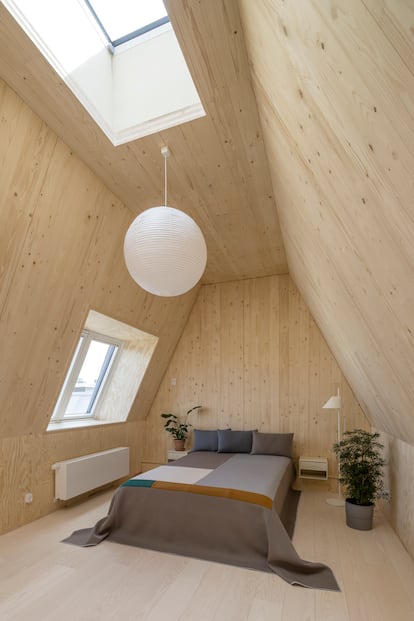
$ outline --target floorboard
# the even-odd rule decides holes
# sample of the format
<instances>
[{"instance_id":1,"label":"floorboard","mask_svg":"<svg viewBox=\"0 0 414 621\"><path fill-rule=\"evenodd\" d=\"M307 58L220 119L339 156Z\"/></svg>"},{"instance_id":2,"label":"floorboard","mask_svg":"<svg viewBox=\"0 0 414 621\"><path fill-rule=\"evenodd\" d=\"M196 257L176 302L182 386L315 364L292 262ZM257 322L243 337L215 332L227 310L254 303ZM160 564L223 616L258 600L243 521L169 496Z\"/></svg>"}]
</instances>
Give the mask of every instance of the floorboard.
<instances>
[{"instance_id":1,"label":"floorboard","mask_svg":"<svg viewBox=\"0 0 414 621\"><path fill-rule=\"evenodd\" d=\"M301 496L294 540L297 551L305 559L326 562L334 571L342 591L335 593L292 587L274 575L105 542L94 548L82 549L59 542L75 529L90 526L106 513L112 493L107 491L92 497L84 503L64 509L0 537L0 618L5 621L116 621L267 621L412 621L414 606L414 563L381 513L376 511L374 530L360 533L346 527L342 509L325 504L326 493L306 489Z\"/></svg>"}]
</instances>

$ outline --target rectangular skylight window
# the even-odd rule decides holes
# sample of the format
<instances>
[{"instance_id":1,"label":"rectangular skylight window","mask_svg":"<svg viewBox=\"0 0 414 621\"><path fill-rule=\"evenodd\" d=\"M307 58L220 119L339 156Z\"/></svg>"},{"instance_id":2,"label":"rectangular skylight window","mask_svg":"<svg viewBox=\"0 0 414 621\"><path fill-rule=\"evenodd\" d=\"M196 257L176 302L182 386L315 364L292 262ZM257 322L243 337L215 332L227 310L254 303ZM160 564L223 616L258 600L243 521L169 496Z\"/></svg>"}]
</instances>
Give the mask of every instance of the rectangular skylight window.
<instances>
[{"instance_id":1,"label":"rectangular skylight window","mask_svg":"<svg viewBox=\"0 0 414 621\"><path fill-rule=\"evenodd\" d=\"M132 39L140 35L168 22L169 18L162 0L85 0L95 18L102 29L105 35L114 47Z\"/></svg>"},{"instance_id":2,"label":"rectangular skylight window","mask_svg":"<svg viewBox=\"0 0 414 621\"><path fill-rule=\"evenodd\" d=\"M53 0L1 0L110 140L116 146L204 116L204 110L164 6L162 0L89 0L108 32L104 33L86 0L67 0L60 2ZM144 31L148 32L148 36L137 36ZM164 20L169 23L157 27ZM72 36L76 31L76 45ZM120 45L128 40L128 45Z\"/></svg>"}]
</instances>

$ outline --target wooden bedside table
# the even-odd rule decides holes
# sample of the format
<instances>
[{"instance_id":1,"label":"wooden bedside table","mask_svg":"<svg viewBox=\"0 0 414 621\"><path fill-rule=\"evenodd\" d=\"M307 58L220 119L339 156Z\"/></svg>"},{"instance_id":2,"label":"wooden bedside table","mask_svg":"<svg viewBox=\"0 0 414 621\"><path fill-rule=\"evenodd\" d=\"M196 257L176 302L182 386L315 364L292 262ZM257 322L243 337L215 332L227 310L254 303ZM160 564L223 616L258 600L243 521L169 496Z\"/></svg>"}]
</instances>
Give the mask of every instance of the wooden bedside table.
<instances>
[{"instance_id":1,"label":"wooden bedside table","mask_svg":"<svg viewBox=\"0 0 414 621\"><path fill-rule=\"evenodd\" d=\"M328 480L328 462L327 458L315 457L309 457L301 456L299 459L299 472L298 474L299 478L310 479Z\"/></svg>"},{"instance_id":2,"label":"wooden bedside table","mask_svg":"<svg viewBox=\"0 0 414 621\"><path fill-rule=\"evenodd\" d=\"M167 453L167 458L168 462L174 461L183 457L187 455L188 455L188 451L182 451L168 450Z\"/></svg>"}]
</instances>

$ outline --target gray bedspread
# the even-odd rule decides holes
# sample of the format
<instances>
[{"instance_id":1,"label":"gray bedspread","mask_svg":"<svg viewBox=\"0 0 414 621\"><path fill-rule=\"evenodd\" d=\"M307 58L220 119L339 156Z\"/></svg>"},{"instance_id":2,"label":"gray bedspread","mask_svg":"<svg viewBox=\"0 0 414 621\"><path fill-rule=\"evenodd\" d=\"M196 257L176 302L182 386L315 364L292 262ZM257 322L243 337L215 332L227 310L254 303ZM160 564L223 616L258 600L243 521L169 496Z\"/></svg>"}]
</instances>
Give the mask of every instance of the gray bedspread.
<instances>
[{"instance_id":1,"label":"gray bedspread","mask_svg":"<svg viewBox=\"0 0 414 621\"><path fill-rule=\"evenodd\" d=\"M297 554L283 522L289 519L287 508L291 499L290 485L293 479L293 465L289 458L263 455L205 453L198 451L170 464L174 467L211 469L211 471L194 485L180 485L157 483L161 488L154 487L150 471L118 488L112 500L107 516L101 519L93 528L76 531L64 542L85 546L95 545L105 538L120 543L276 573L291 584L330 590L339 590L335 577L327 566L302 560Z\"/></svg>"}]
</instances>

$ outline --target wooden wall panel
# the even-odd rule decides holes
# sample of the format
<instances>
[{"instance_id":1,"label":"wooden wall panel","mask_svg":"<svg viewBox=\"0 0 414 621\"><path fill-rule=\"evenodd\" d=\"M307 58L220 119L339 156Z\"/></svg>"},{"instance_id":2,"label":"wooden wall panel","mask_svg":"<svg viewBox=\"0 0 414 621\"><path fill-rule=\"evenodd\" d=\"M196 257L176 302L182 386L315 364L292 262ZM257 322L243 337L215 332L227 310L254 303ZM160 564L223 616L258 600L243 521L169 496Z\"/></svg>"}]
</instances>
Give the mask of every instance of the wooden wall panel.
<instances>
[{"instance_id":1,"label":"wooden wall panel","mask_svg":"<svg viewBox=\"0 0 414 621\"><path fill-rule=\"evenodd\" d=\"M386 432L414 444L413 401L414 346L412 321L414 306L414 221L412 215L414 156L414 90L412 29L414 22L414 4L405 0L345 0L337 2L262 0L255 2L240 0L239 4L252 73L289 265L289 270L359 400L374 425Z\"/></svg>"},{"instance_id":2,"label":"wooden wall panel","mask_svg":"<svg viewBox=\"0 0 414 621\"><path fill-rule=\"evenodd\" d=\"M292 280L287 276L275 276L232 283L203 286L198 299L162 382L146 423L146 442L144 460L150 462L164 462L170 441L162 426L161 412L170 411L181 415L193 405L203 404L203 412L193 417L194 426L202 428L231 427L235 429L258 429L264 431L294 432L294 456L301 454L328 456L332 474L335 474L335 459L330 449L336 438L337 423L336 412L323 410L322 405L340 387L343 398L343 413L349 429L359 426L370 427L353 394ZM176 385L170 384L174 377Z\"/></svg>"},{"instance_id":3,"label":"wooden wall panel","mask_svg":"<svg viewBox=\"0 0 414 621\"><path fill-rule=\"evenodd\" d=\"M1 372L0 397L3 405L0 420L0 429L3 436L40 433L45 429L88 312L91 308L159 337L159 343L143 382L143 390L138 397L131 420L145 417L160 379L194 301L196 290L178 298L157 298L146 293L133 282L126 269L123 258L123 237L131 219L130 213L62 142L52 135L32 114L10 90L3 89L7 94L2 111L2 128L7 128L7 134L0 143L2 158L7 161L4 193L0 195L0 213L7 225L1 228L1 248L10 248L2 257L0 327L3 361ZM30 196L25 200L26 186L30 187ZM31 175L40 180L31 183Z\"/></svg>"},{"instance_id":4,"label":"wooden wall panel","mask_svg":"<svg viewBox=\"0 0 414 621\"><path fill-rule=\"evenodd\" d=\"M384 481L385 487L391 494L391 502L381 501L381 508L391 522L399 537L410 554L414 559L414 489L413 485L414 475L414 448L410 445L384 433L381 433L381 440L385 447L385 455L387 462Z\"/></svg>"},{"instance_id":5,"label":"wooden wall panel","mask_svg":"<svg viewBox=\"0 0 414 621\"><path fill-rule=\"evenodd\" d=\"M398 52L410 71L414 74L414 48L412 42L413 30L413 5L412 0L363 0L363 3L367 8L392 45Z\"/></svg>"},{"instance_id":6,"label":"wooden wall panel","mask_svg":"<svg viewBox=\"0 0 414 621\"><path fill-rule=\"evenodd\" d=\"M0 75L83 160L128 207L135 216L152 205L159 205L163 195L163 161L159 149L167 143L171 151L168 167L169 199L171 206L179 208L193 217L203 230L208 248L208 261L203 282L216 282L276 273L287 273L287 265L252 84L236 0L211 0L207 2L168 0L166 4L172 23L206 112L206 116L150 136L114 147L10 15L0 2Z\"/></svg>"},{"instance_id":7,"label":"wooden wall panel","mask_svg":"<svg viewBox=\"0 0 414 621\"><path fill-rule=\"evenodd\" d=\"M138 437L141 419L145 417L197 294L197 288L180 298L160 298L147 294L132 281L123 261L123 238L131 219L131 213L40 119L34 115L12 90L0 81L0 340L2 347L0 369L0 471L2 519L0 529L13 528L54 508L50 466L53 462L125 443L133 448L134 470L141 459ZM91 308L99 312L155 335L159 341L126 423L50 434L45 431L85 320ZM23 490L32 491L36 501L29 507L23 505Z\"/></svg>"},{"instance_id":8,"label":"wooden wall panel","mask_svg":"<svg viewBox=\"0 0 414 621\"><path fill-rule=\"evenodd\" d=\"M218 358L215 366L218 373L215 383L215 395L216 403L211 405L211 409L215 409L217 413L217 422L220 427L245 428L246 422L246 414L244 404L245 372L245 355L243 334L244 328L244 282L231 283L226 287L220 285L215 289L219 300L219 312L216 316L217 324L213 329L214 333L215 348ZM203 344L209 340L209 327L211 319L205 315L202 326ZM232 351L232 365L228 364L225 352ZM203 371L200 367L202 378Z\"/></svg>"},{"instance_id":9,"label":"wooden wall panel","mask_svg":"<svg viewBox=\"0 0 414 621\"><path fill-rule=\"evenodd\" d=\"M120 446L130 446L130 475L140 472L143 438L144 422L139 422L63 431L41 434L31 434L0 439L0 534L6 532L63 507L65 502L54 502L54 485L55 475L51 468L55 462ZM24 498L27 492L33 493L33 502L25 505Z\"/></svg>"},{"instance_id":10,"label":"wooden wall panel","mask_svg":"<svg viewBox=\"0 0 414 621\"><path fill-rule=\"evenodd\" d=\"M413 123L414 97L412 28L414 23L414 4L405 0L358 0L331 3L240 0L242 19L281 223L290 271L365 412L377 427L385 431L389 462L386 485L392 492L391 504L381 503L406 548L414 555L413 529L414 499L412 492L413 468L413 447L401 440L414 444L413 393L414 350L412 336L414 266L412 200L414 161ZM319 390L326 393L327 386L341 381L337 365L327 365L328 348L321 346L318 353L326 372L319 375ZM310 416L307 435L316 452L322 450L324 439ZM316 370L318 339L310 340L312 378ZM348 384L341 384L344 403L354 398ZM310 384L311 400L318 399L315 381ZM332 413L325 411L319 424L327 424Z\"/></svg>"}]
</instances>

